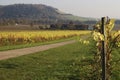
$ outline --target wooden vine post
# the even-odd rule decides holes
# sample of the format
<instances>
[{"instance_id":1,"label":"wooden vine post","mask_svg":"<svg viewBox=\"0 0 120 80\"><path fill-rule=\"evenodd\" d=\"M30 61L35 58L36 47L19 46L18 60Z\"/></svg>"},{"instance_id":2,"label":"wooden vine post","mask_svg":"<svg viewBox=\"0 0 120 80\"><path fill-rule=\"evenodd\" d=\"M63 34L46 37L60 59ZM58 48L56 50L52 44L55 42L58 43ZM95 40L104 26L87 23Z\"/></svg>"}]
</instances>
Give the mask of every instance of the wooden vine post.
<instances>
[{"instance_id":1,"label":"wooden vine post","mask_svg":"<svg viewBox=\"0 0 120 80\"><path fill-rule=\"evenodd\" d=\"M101 51L102 49L101 54L101 58L102 64L101 62L102 66L102 80L106 80L106 39L105 26L105 19L106 21L105 17L102 17L101 22L102 23L101 28L101 34L105 35L104 36L104 41L102 41L102 47Z\"/></svg>"}]
</instances>

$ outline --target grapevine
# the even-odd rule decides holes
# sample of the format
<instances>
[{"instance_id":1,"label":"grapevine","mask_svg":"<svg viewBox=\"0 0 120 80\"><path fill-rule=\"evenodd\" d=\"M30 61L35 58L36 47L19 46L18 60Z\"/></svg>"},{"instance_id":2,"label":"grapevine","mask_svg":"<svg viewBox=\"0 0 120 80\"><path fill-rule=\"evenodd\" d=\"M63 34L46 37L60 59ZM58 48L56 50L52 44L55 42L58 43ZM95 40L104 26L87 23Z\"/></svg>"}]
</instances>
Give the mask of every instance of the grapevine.
<instances>
[{"instance_id":1,"label":"grapevine","mask_svg":"<svg viewBox=\"0 0 120 80\"><path fill-rule=\"evenodd\" d=\"M0 34L0 46L16 45L21 44L26 44L33 43L42 42L54 40L67 38L75 36L77 36L85 34L90 33L90 31L78 31L70 30L72 31L68 30L63 31L59 30L55 31L45 30L47 31L1 31Z\"/></svg>"},{"instance_id":2,"label":"grapevine","mask_svg":"<svg viewBox=\"0 0 120 80\"><path fill-rule=\"evenodd\" d=\"M104 80L110 80L111 78L112 71L111 73L112 66L111 63L112 59L111 57L113 49L116 48L120 47L120 31L112 31L113 27L114 29L114 24L115 20L113 19L108 19L107 17L105 24L104 22L105 30L105 34L104 36L101 32L102 28L101 30L102 23L100 22L97 23L95 27L95 29L93 33L93 38L96 42L97 49L97 53L95 55L95 59L96 65L94 65L95 71L97 71L97 73L102 74L101 71L101 66L100 68L101 64L101 57L102 45L102 41L106 42L105 43L105 47L106 59L106 66L105 64L106 68L106 79ZM102 78L98 77L99 80L102 80L100 79Z\"/></svg>"}]
</instances>

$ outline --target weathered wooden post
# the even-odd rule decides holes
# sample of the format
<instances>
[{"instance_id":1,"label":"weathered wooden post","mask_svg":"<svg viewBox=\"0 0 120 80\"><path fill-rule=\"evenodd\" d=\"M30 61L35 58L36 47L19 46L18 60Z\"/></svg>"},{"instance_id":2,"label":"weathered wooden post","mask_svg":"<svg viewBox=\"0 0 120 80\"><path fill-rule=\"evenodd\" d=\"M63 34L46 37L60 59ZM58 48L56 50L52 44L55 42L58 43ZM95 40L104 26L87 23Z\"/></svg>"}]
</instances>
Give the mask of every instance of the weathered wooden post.
<instances>
[{"instance_id":1,"label":"weathered wooden post","mask_svg":"<svg viewBox=\"0 0 120 80\"><path fill-rule=\"evenodd\" d=\"M106 21L105 17L102 17L101 22L102 22L101 29L101 34L105 35L104 36L104 41L102 41L102 48L101 55L102 63L101 61L102 65L102 80L106 80L106 44L105 37L106 39L105 28L105 19Z\"/></svg>"}]
</instances>

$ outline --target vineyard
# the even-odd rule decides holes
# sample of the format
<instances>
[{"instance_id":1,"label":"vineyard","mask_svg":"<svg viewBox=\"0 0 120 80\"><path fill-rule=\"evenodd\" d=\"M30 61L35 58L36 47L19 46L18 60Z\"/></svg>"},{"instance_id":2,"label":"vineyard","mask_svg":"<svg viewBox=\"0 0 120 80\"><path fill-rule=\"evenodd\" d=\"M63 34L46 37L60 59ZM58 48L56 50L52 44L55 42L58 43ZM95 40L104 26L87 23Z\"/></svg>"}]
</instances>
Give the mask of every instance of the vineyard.
<instances>
[{"instance_id":1,"label":"vineyard","mask_svg":"<svg viewBox=\"0 0 120 80\"><path fill-rule=\"evenodd\" d=\"M72 31L67 30L65 31L1 31L0 34L0 46L9 45L23 44L32 43L43 42L47 41L56 40L60 39L67 38L75 36L83 35L91 32L89 31L74 31L70 30Z\"/></svg>"},{"instance_id":2,"label":"vineyard","mask_svg":"<svg viewBox=\"0 0 120 80\"><path fill-rule=\"evenodd\" d=\"M37 52L37 54L32 54L28 55L0 61L0 79L5 80L120 80L120 75L119 77L120 71L120 67L119 69L120 63L120 31L113 31L114 24L115 20L113 19L102 18L102 20L98 22L95 26L93 31L89 31L71 30L62 30L64 31L59 30L51 31L53 30L39 31L1 31L0 34L0 47L8 46L11 47L11 45L15 45L15 47L20 44L43 43L49 41L51 41L63 39L72 38L73 36L74 40L75 40L74 36L80 36L76 41L76 42L71 44L65 45L61 47L55 48L40 52ZM80 37L82 34L83 36L84 37ZM12 74L11 72L10 70L12 70Z\"/></svg>"}]
</instances>

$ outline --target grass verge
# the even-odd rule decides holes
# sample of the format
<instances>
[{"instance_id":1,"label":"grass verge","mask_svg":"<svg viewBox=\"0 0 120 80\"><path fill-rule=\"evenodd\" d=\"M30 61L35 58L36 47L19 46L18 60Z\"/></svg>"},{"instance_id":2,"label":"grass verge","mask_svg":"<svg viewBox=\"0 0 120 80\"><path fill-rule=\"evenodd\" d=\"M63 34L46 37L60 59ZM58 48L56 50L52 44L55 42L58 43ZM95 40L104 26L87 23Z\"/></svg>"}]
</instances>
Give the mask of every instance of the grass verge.
<instances>
[{"instance_id":1,"label":"grass verge","mask_svg":"<svg viewBox=\"0 0 120 80\"><path fill-rule=\"evenodd\" d=\"M31 47L43 45L56 43L60 42L67 41L75 39L77 39L78 36L73 37L64 39L60 39L56 40L48 41L36 43L23 44L15 45L2 46L0 47L0 51L4 51L9 50L18 49L22 48Z\"/></svg>"}]
</instances>

